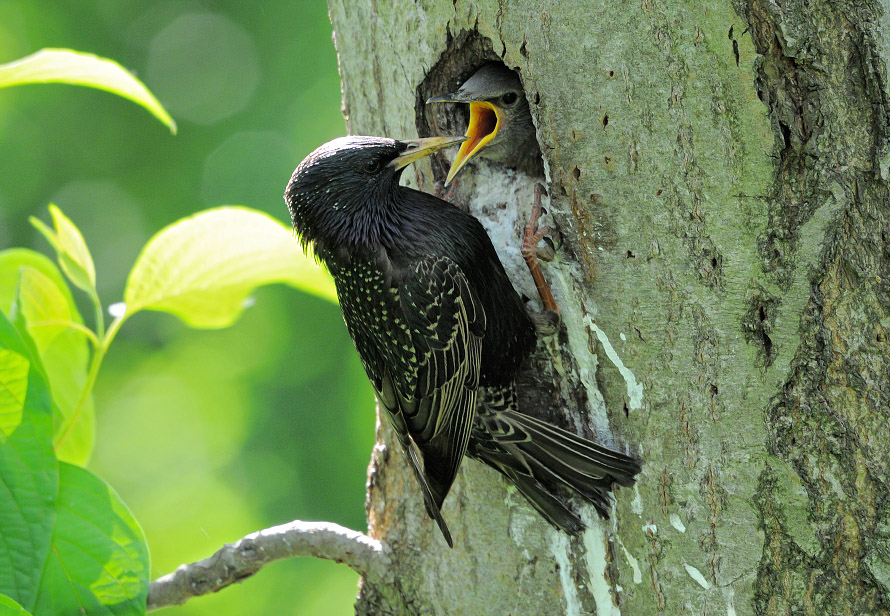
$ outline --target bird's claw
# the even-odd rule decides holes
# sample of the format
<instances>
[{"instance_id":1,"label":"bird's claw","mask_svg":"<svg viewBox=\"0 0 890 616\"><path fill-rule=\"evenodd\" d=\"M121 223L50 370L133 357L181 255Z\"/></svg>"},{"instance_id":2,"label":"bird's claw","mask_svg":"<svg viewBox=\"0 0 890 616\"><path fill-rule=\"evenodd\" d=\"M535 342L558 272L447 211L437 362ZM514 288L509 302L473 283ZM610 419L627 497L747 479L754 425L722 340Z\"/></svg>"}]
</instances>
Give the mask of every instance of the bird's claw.
<instances>
[{"instance_id":1,"label":"bird's claw","mask_svg":"<svg viewBox=\"0 0 890 616\"><path fill-rule=\"evenodd\" d=\"M562 239L560 232L556 229L551 227L539 227L532 240L538 239L534 245L535 254L540 261L550 262L554 260L557 251Z\"/></svg>"},{"instance_id":2,"label":"bird's claw","mask_svg":"<svg viewBox=\"0 0 890 616\"><path fill-rule=\"evenodd\" d=\"M544 187L538 183L535 187L535 196L530 218L526 226L521 249L521 253L526 262L535 283L545 311L554 312L558 317L560 310L544 277L540 267L539 259L547 261L552 260L555 254L555 248L552 244L552 240L548 240L549 253L540 254L537 244L548 235L557 235L559 231L546 227L538 227L538 220L544 210L541 204L541 198L544 193Z\"/></svg>"},{"instance_id":3,"label":"bird's claw","mask_svg":"<svg viewBox=\"0 0 890 616\"><path fill-rule=\"evenodd\" d=\"M552 238L560 233L551 227L542 227L532 226L535 215L526 227L522 246L521 250L524 257L528 258L528 254L534 253L537 258L543 261L550 262L555 258L556 248L555 244ZM540 245L543 240L544 244Z\"/></svg>"},{"instance_id":4,"label":"bird's claw","mask_svg":"<svg viewBox=\"0 0 890 616\"><path fill-rule=\"evenodd\" d=\"M526 260L533 252L538 259L548 262L553 260L558 247L562 242L562 236L558 229L548 226L538 226L538 219L547 212L540 203L544 188L541 184L535 184L535 198L530 218L525 228L524 238L521 251ZM546 243L546 246L538 246L542 240Z\"/></svg>"}]
</instances>

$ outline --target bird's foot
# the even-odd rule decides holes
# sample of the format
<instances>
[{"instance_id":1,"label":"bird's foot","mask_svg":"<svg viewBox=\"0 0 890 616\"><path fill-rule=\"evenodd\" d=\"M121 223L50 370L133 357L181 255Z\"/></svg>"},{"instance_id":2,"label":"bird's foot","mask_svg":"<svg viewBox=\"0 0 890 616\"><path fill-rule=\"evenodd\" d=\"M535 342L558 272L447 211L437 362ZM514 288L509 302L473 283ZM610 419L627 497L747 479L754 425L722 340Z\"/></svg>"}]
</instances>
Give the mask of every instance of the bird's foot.
<instances>
[{"instance_id":1,"label":"bird's foot","mask_svg":"<svg viewBox=\"0 0 890 616\"><path fill-rule=\"evenodd\" d=\"M539 260L547 262L552 261L558 248L556 243L561 243L562 236L558 229L551 227L538 225L538 219L546 213L541 204L541 197L544 191L543 185L537 183L535 187L535 200L529 222L526 226L522 250L523 256L532 251ZM540 245L543 239L544 244Z\"/></svg>"},{"instance_id":2,"label":"bird's foot","mask_svg":"<svg viewBox=\"0 0 890 616\"><path fill-rule=\"evenodd\" d=\"M539 259L547 261L552 260L555 249L550 245L550 253L539 254L537 247L538 243L548 234L554 234L558 232L548 227L538 227L538 219L542 213L541 197L544 193L544 187L540 184L536 184L534 202L531 215L525 230L521 251L529 269L542 302L545 314L549 312L556 315L556 323L555 332L558 327L560 310L544 277L540 266Z\"/></svg>"}]
</instances>

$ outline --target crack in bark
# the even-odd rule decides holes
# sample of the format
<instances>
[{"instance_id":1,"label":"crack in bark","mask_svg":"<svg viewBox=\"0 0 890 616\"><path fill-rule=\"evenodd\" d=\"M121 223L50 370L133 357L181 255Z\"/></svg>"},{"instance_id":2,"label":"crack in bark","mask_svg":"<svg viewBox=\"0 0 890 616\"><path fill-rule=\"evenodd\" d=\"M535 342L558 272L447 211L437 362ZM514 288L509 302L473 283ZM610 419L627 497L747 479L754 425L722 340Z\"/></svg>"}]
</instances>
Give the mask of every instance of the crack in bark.
<instances>
[{"instance_id":1,"label":"crack in bark","mask_svg":"<svg viewBox=\"0 0 890 616\"><path fill-rule=\"evenodd\" d=\"M878 513L890 499L887 482L890 436L886 428L886 410L890 404L890 350L879 334L890 315L890 259L885 248L888 192L878 173L878 161L887 148L888 108L884 90L885 74L871 33L878 20L870 4L816 2L804 7L755 0L744 8L760 60L758 66L758 94L768 107L780 149L775 192L770 201L770 230L761 241L761 258L783 292L790 287L801 250L821 251L809 276L811 295L800 324L802 339L785 383L767 410L772 454L789 462L808 502L786 506L790 487L781 487L769 465L762 474L756 501L766 539L755 589L757 614L890 614L890 543ZM762 293L752 298L748 326L765 341L769 334L771 304ZM832 201L836 205L817 232L816 246L805 246L805 228ZM801 520L798 511L808 509L809 516Z\"/></svg>"}]
</instances>

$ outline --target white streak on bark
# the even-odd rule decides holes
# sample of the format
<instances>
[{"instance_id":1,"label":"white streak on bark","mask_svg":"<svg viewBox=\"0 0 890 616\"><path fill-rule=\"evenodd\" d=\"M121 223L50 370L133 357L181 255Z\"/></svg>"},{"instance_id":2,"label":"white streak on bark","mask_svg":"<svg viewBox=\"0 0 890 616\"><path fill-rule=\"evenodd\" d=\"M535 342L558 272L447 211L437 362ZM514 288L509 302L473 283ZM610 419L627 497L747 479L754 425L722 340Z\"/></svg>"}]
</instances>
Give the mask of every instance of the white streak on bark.
<instances>
[{"instance_id":1,"label":"white streak on bark","mask_svg":"<svg viewBox=\"0 0 890 616\"><path fill-rule=\"evenodd\" d=\"M734 606L734 590L732 586L728 586L723 588L723 593L727 603L727 616L736 616L736 612Z\"/></svg>"},{"instance_id":2,"label":"white streak on bark","mask_svg":"<svg viewBox=\"0 0 890 616\"><path fill-rule=\"evenodd\" d=\"M588 415L596 431L598 438L608 442L611 436L605 402L596 383L596 375L599 359L589 351L590 331L583 326L590 317L585 311L595 310L595 306L581 305L572 295L575 284L572 272L557 261L545 269L552 290L562 312L562 322L566 330L570 352L577 361L577 377L588 393Z\"/></svg>"},{"instance_id":3,"label":"white streak on bark","mask_svg":"<svg viewBox=\"0 0 890 616\"><path fill-rule=\"evenodd\" d=\"M618 536L618 541L624 553L625 557L633 572L633 581L636 585L642 583L642 575L638 560L633 556L625 546Z\"/></svg>"},{"instance_id":4,"label":"white streak on bark","mask_svg":"<svg viewBox=\"0 0 890 616\"><path fill-rule=\"evenodd\" d=\"M711 588L711 584L707 581L702 573L696 568L688 564L684 563L684 567L692 579L697 582L700 586L706 590L708 590Z\"/></svg>"},{"instance_id":5,"label":"white streak on bark","mask_svg":"<svg viewBox=\"0 0 890 616\"><path fill-rule=\"evenodd\" d=\"M635 376L624 364L611 344L605 333L594 323L593 319L587 316L585 321L588 326L596 335L603 347L607 356L617 368L626 382L628 400L628 406L630 410L636 410L642 407L643 389L642 384L637 381Z\"/></svg>"},{"instance_id":6,"label":"white streak on bark","mask_svg":"<svg viewBox=\"0 0 890 616\"><path fill-rule=\"evenodd\" d=\"M582 519L588 527L583 534L583 539L586 550L587 567L589 574L589 587L597 607L597 616L620 616L620 609L613 605L609 584L606 580L606 562L604 528L600 520L585 510L582 514Z\"/></svg>"},{"instance_id":7,"label":"white streak on bark","mask_svg":"<svg viewBox=\"0 0 890 616\"><path fill-rule=\"evenodd\" d=\"M684 524L677 513L670 513L670 524L677 530L682 533L686 533L686 528Z\"/></svg>"},{"instance_id":8,"label":"white streak on bark","mask_svg":"<svg viewBox=\"0 0 890 616\"><path fill-rule=\"evenodd\" d=\"M632 512L636 514L641 517L643 512L643 507L641 495L639 491L638 484L634 484L633 489L634 493L634 497L630 504Z\"/></svg>"},{"instance_id":9,"label":"white streak on bark","mask_svg":"<svg viewBox=\"0 0 890 616\"><path fill-rule=\"evenodd\" d=\"M559 573L566 604L565 616L580 616L582 613L580 600L577 589L575 585L572 573L572 563L568 556L569 542L565 534L553 529L549 529L552 538L550 544L551 552L559 566Z\"/></svg>"}]
</instances>

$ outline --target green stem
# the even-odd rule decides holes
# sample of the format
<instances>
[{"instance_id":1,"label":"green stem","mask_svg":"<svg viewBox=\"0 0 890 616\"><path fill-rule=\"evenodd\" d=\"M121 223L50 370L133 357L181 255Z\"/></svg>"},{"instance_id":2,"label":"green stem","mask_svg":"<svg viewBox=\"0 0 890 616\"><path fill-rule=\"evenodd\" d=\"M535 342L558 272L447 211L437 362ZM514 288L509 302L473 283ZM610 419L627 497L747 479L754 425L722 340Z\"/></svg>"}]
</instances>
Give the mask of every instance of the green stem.
<instances>
[{"instance_id":1,"label":"green stem","mask_svg":"<svg viewBox=\"0 0 890 616\"><path fill-rule=\"evenodd\" d=\"M94 307L96 324L96 335L99 340L103 340L105 334L104 327L104 315L102 305L95 288L94 287L90 289L89 295Z\"/></svg>"},{"instance_id":2,"label":"green stem","mask_svg":"<svg viewBox=\"0 0 890 616\"><path fill-rule=\"evenodd\" d=\"M94 385L103 359L111 343L127 316L126 314L113 320L107 331L99 337L100 343L96 348L92 358L91 364L83 391L73 412L65 421L55 440L54 446L57 450L62 447L71 434L81 415ZM97 329L101 324L97 321Z\"/></svg>"}]
</instances>

